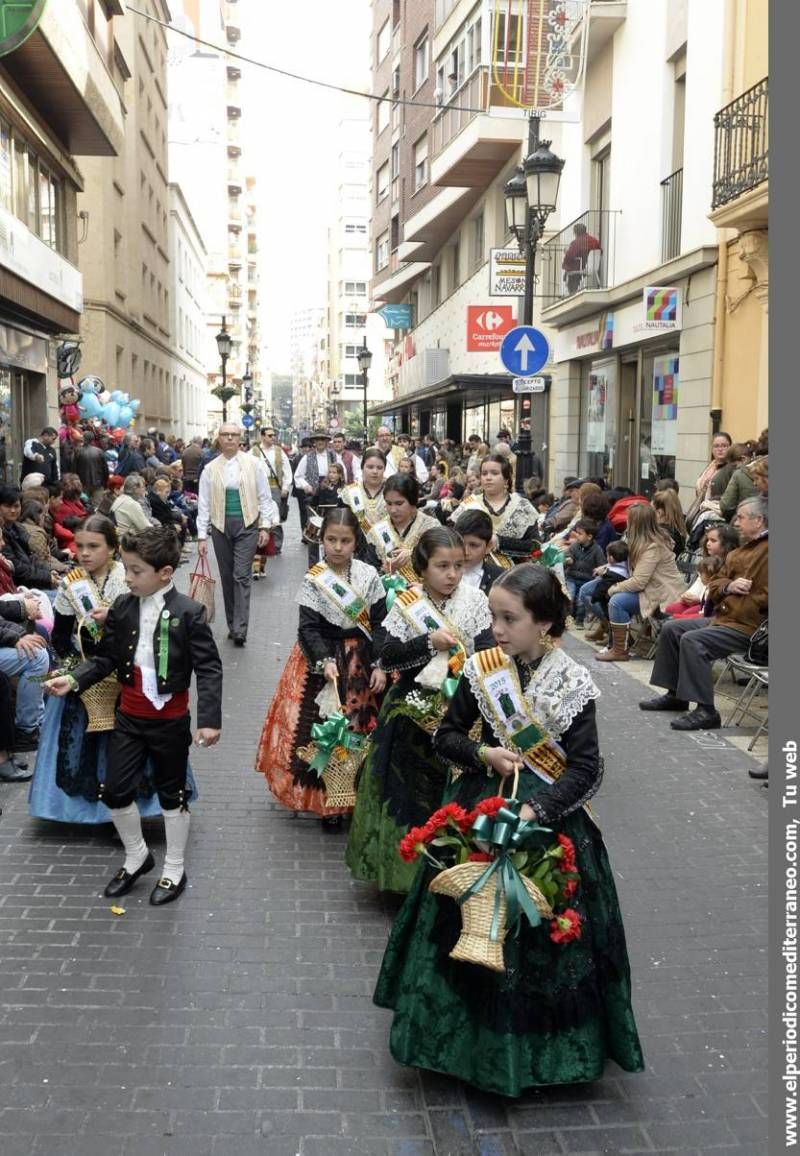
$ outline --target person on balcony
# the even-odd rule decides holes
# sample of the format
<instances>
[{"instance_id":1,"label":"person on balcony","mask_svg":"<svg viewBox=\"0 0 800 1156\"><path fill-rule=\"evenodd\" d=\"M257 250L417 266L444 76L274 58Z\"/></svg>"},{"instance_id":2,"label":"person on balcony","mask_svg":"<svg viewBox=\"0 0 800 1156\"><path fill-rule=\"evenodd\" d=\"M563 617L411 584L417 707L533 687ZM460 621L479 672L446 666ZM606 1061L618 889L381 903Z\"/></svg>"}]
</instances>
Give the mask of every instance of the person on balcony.
<instances>
[{"instance_id":1,"label":"person on balcony","mask_svg":"<svg viewBox=\"0 0 800 1156\"><path fill-rule=\"evenodd\" d=\"M566 249L562 262L562 269L565 275L568 294L572 295L580 290L586 273L589 253L593 251L601 251L602 247L598 239L588 232L586 225L582 223L576 223L573 229L574 238Z\"/></svg>"}]
</instances>

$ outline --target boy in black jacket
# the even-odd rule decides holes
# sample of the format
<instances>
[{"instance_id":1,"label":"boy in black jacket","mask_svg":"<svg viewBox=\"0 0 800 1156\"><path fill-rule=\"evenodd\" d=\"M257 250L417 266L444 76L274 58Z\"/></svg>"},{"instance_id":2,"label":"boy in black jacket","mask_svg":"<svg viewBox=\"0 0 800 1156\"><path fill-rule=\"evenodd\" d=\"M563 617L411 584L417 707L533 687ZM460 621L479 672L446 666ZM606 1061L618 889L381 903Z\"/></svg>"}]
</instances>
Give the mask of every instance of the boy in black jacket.
<instances>
[{"instance_id":1,"label":"boy in black jacket","mask_svg":"<svg viewBox=\"0 0 800 1156\"><path fill-rule=\"evenodd\" d=\"M464 583L479 589L487 595L494 581L504 572L502 567L491 560L490 549L494 534L492 522L488 514L480 510L469 510L459 519L456 527L463 540L465 555L465 567L462 579Z\"/></svg>"},{"instance_id":2,"label":"boy in black jacket","mask_svg":"<svg viewBox=\"0 0 800 1156\"><path fill-rule=\"evenodd\" d=\"M212 746L219 740L221 728L222 663L202 606L175 590L172 576L180 560L180 545L172 528L159 526L122 536L121 553L131 594L118 597L109 612L97 654L77 667L73 674L52 679L44 685L50 693L62 696L72 691L82 692L115 671L122 687L108 753L108 770L101 797L109 808L126 853L124 864L105 888L105 896L116 898L128 892L140 876L154 869L154 859L143 838L140 815L134 800L148 756L153 764L155 782L165 821L166 853L162 875L151 894L149 903L159 906L177 899L186 886L184 856L189 827L187 779L188 752L192 741L188 703L192 672L197 676L198 726L195 737L198 746Z\"/></svg>"},{"instance_id":3,"label":"boy in black jacket","mask_svg":"<svg viewBox=\"0 0 800 1156\"><path fill-rule=\"evenodd\" d=\"M605 564L605 555L601 547L596 544L595 539L597 524L592 519L584 518L578 520L573 528L571 539L564 560L566 582L567 590L573 601L573 612L575 616L576 625L582 625L583 621L584 607L578 597L580 590L593 576L593 572L596 568Z\"/></svg>"}]
</instances>

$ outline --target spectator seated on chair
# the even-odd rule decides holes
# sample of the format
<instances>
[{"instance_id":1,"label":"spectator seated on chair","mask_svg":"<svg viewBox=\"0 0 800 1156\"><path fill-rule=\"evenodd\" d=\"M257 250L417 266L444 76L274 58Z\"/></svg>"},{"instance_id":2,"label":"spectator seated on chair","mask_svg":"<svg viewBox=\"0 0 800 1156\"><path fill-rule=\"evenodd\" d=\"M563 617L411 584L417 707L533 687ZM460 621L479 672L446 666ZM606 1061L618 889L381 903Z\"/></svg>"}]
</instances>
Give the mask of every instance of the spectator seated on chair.
<instances>
[{"instance_id":1,"label":"spectator seated on chair","mask_svg":"<svg viewBox=\"0 0 800 1156\"><path fill-rule=\"evenodd\" d=\"M585 614L585 604L581 603L578 596L582 587L593 577L594 571L605 563L605 553L596 541L597 523L588 518L580 518L573 528L570 541L564 557L565 579L567 590L572 600L572 610L576 625L582 626Z\"/></svg>"},{"instance_id":2,"label":"spectator seated on chair","mask_svg":"<svg viewBox=\"0 0 800 1156\"><path fill-rule=\"evenodd\" d=\"M631 619L637 614L646 619L669 603L675 601L685 589L685 582L677 567L671 539L664 527L658 524L655 511L649 503L638 503L629 508L627 530L630 576L616 585L609 599L609 640L607 648L595 656L599 661L628 661L628 629Z\"/></svg>"},{"instance_id":3,"label":"spectator seated on chair","mask_svg":"<svg viewBox=\"0 0 800 1156\"><path fill-rule=\"evenodd\" d=\"M697 617L703 615L707 582L718 570L719 566L704 568L704 563L718 562L720 566L732 549L739 545L739 534L724 522L708 528L703 538L702 547L702 556L699 563L696 578L677 601L666 606L663 612L670 617Z\"/></svg>"},{"instance_id":4,"label":"spectator seated on chair","mask_svg":"<svg viewBox=\"0 0 800 1156\"><path fill-rule=\"evenodd\" d=\"M669 533L673 543L673 550L676 558L684 552L686 541L686 525L680 501L676 492L672 488L654 492L651 503L656 513L657 522Z\"/></svg>"},{"instance_id":5,"label":"spectator seated on chair","mask_svg":"<svg viewBox=\"0 0 800 1156\"><path fill-rule=\"evenodd\" d=\"M665 695L639 703L642 710L686 712L671 722L672 729L689 731L715 729L721 727L721 717L715 709L712 670L714 659L745 651L750 637L768 615L768 507L763 498L753 498L741 502L733 522L740 536L740 546L729 553L720 571L708 581L707 599L715 610L709 618L673 619L665 623L659 635L656 655L650 683L666 689ZM696 702L695 710L688 712L689 702Z\"/></svg>"},{"instance_id":6,"label":"spectator seated on chair","mask_svg":"<svg viewBox=\"0 0 800 1156\"><path fill-rule=\"evenodd\" d=\"M584 617L587 609L591 610L597 619L596 625L585 635L586 641L597 642L607 641L609 626L608 617L609 613L608 604L612 588L630 576L628 564L629 550L626 542L617 538L606 546L606 564L597 568L593 573L593 577L582 587L578 595L579 607L583 608Z\"/></svg>"}]
</instances>

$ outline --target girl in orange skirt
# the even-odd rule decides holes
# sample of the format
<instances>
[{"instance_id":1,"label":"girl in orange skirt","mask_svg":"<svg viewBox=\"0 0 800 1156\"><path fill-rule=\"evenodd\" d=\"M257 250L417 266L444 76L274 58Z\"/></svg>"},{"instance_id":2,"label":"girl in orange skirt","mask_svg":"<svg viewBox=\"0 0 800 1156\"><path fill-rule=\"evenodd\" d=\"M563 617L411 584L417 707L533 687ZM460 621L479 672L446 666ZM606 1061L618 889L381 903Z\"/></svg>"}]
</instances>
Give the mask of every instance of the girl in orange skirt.
<instances>
[{"instance_id":1,"label":"girl in orange skirt","mask_svg":"<svg viewBox=\"0 0 800 1156\"><path fill-rule=\"evenodd\" d=\"M352 731L367 735L374 729L387 676L375 666L380 647L381 623L386 614L384 590L375 568L354 558L360 524L350 508L333 508L324 517L321 533L324 560L308 570L296 599L300 606L298 641L293 648L267 714L260 739L255 770L265 775L270 792L280 804L295 812L311 812L321 817L326 828L338 827L348 809L327 807L324 787L318 775L297 753L310 742L312 726L321 721L317 699L327 684L333 683Z\"/></svg>"}]
</instances>

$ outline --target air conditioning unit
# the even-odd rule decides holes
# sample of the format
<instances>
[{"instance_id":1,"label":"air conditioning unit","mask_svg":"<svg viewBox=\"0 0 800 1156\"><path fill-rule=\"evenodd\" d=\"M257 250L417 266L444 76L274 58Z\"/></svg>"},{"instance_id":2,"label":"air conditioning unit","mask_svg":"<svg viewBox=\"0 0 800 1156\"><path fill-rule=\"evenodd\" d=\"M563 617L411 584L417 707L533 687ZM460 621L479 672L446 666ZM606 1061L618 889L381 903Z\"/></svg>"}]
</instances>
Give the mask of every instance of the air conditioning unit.
<instances>
[{"instance_id":1,"label":"air conditioning unit","mask_svg":"<svg viewBox=\"0 0 800 1156\"><path fill-rule=\"evenodd\" d=\"M449 361L449 349L429 348L422 351L422 374L424 386L433 386L450 376Z\"/></svg>"}]
</instances>

